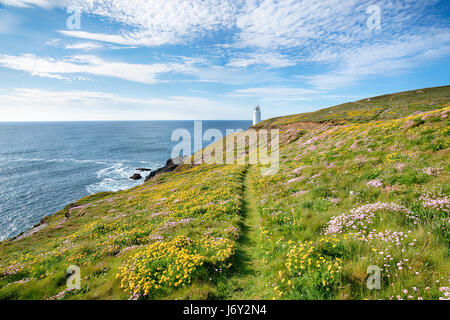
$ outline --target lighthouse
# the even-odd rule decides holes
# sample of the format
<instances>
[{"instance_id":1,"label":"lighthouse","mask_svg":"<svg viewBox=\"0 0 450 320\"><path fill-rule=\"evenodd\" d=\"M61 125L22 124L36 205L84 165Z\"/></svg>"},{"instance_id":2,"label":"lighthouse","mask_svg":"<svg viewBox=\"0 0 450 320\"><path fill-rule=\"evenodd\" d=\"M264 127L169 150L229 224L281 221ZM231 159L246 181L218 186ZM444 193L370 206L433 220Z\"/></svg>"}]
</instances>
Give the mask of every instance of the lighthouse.
<instances>
[{"instance_id":1,"label":"lighthouse","mask_svg":"<svg viewBox=\"0 0 450 320\"><path fill-rule=\"evenodd\" d=\"M261 113L259 105L257 105L254 110L253 119L253 125L254 125L260 122L261 120Z\"/></svg>"}]
</instances>

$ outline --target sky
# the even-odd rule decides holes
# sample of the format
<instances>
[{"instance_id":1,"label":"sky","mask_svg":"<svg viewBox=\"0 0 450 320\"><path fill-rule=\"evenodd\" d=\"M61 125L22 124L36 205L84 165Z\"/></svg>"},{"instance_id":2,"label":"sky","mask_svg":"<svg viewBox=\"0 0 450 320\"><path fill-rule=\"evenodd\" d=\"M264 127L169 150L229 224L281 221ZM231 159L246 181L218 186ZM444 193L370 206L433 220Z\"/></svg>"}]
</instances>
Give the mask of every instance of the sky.
<instances>
[{"instance_id":1,"label":"sky","mask_svg":"<svg viewBox=\"0 0 450 320\"><path fill-rule=\"evenodd\" d=\"M450 1L421 0L369 1L335 0L125 0L0 0L0 121L75 121L98 120L225 120L251 119L255 104L261 105L263 119L283 115L312 111L341 103L392 92L450 84Z\"/></svg>"}]
</instances>

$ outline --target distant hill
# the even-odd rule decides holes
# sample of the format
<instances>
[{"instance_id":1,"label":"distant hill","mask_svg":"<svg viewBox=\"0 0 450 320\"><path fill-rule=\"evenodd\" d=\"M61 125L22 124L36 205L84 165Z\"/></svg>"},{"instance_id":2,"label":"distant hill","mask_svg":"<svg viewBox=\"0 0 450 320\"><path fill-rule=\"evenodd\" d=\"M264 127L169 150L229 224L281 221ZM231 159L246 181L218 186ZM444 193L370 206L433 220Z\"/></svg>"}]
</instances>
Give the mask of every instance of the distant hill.
<instances>
[{"instance_id":1,"label":"distant hill","mask_svg":"<svg viewBox=\"0 0 450 320\"><path fill-rule=\"evenodd\" d=\"M429 88L419 89L367 98L353 102L346 103L312 112L296 114L268 119L257 124L252 128L263 128L287 125L298 122L331 122L335 123L352 122L366 122L376 120L388 120L406 116L416 112L424 112L444 107L450 105L450 86L442 86Z\"/></svg>"}]
</instances>

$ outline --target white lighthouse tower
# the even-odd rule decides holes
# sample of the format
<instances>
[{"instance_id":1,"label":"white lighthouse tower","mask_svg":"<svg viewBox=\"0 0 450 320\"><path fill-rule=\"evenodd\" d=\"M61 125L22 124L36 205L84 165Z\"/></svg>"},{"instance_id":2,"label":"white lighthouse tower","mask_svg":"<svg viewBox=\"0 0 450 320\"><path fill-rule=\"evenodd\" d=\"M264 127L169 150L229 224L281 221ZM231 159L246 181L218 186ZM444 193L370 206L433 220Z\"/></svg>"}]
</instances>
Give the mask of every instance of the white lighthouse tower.
<instances>
[{"instance_id":1,"label":"white lighthouse tower","mask_svg":"<svg viewBox=\"0 0 450 320\"><path fill-rule=\"evenodd\" d=\"M253 125L254 125L260 122L261 120L261 113L259 105L257 105L254 110L253 119Z\"/></svg>"}]
</instances>

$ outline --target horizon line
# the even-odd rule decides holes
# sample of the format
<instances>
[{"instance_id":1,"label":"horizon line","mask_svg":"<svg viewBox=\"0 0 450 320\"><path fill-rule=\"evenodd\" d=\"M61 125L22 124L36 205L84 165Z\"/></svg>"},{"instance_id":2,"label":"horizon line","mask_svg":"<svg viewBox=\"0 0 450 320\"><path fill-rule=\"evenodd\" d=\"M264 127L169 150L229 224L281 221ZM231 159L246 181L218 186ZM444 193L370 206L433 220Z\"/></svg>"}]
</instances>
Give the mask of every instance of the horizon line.
<instances>
[{"instance_id":1,"label":"horizon line","mask_svg":"<svg viewBox=\"0 0 450 320\"><path fill-rule=\"evenodd\" d=\"M0 121L0 123L46 123L69 122L138 122L161 121L168 121L166 122L173 121L247 121L252 122L252 119L224 119L220 120L216 119L174 119L170 120L166 119L155 119L151 120L14 120Z\"/></svg>"}]
</instances>

